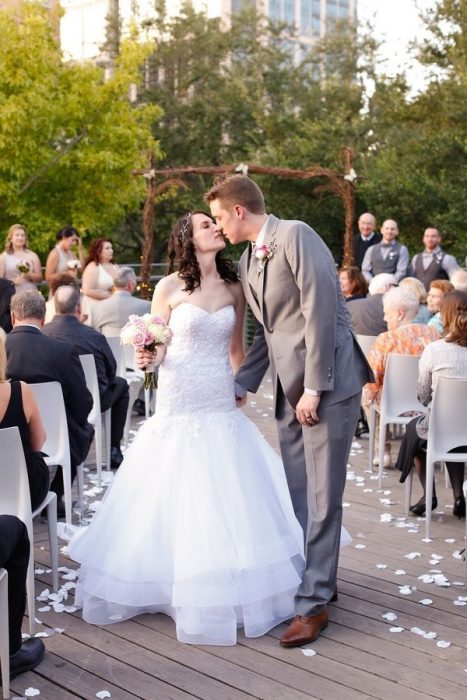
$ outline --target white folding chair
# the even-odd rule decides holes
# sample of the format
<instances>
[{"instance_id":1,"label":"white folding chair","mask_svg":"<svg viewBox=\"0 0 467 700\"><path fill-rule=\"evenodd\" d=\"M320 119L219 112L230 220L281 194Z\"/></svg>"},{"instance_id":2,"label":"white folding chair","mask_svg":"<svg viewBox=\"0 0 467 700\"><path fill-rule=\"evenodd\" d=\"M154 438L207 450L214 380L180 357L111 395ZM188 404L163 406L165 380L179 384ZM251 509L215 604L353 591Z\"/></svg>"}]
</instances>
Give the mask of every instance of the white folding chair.
<instances>
[{"instance_id":1,"label":"white folding chair","mask_svg":"<svg viewBox=\"0 0 467 700\"><path fill-rule=\"evenodd\" d=\"M117 367L116 375L120 377L126 378L126 374L125 357L123 347L120 340L120 336L106 336L106 339L109 345L113 355L116 361Z\"/></svg>"},{"instance_id":2,"label":"white folding chair","mask_svg":"<svg viewBox=\"0 0 467 700\"><path fill-rule=\"evenodd\" d=\"M110 471L111 433L111 409L101 412L100 398L95 361L93 354L79 355L85 377L86 385L93 398L93 406L88 418L88 422L94 426L95 432L96 460L98 483L99 487L101 484L102 460L102 416L104 420L105 452L105 459L106 469Z\"/></svg>"},{"instance_id":3,"label":"white folding chair","mask_svg":"<svg viewBox=\"0 0 467 700\"><path fill-rule=\"evenodd\" d=\"M357 341L361 348L364 354L367 359L370 351L373 346L377 336L374 336L358 334L356 336Z\"/></svg>"},{"instance_id":4,"label":"white folding chair","mask_svg":"<svg viewBox=\"0 0 467 700\"><path fill-rule=\"evenodd\" d=\"M369 459L370 471L373 466L374 449L376 426L376 413L380 413L379 432L379 488L382 488L386 428L387 424L406 425L414 417L401 414L415 411L425 414L427 409L418 401L417 394L419 356L405 355L390 353L387 357L380 406L371 405L370 409L369 432Z\"/></svg>"},{"instance_id":5,"label":"white folding chair","mask_svg":"<svg viewBox=\"0 0 467 700\"><path fill-rule=\"evenodd\" d=\"M68 427L62 389L58 381L32 384L29 385L35 396L39 409L46 434L46 441L42 450L46 454L45 461L48 466L58 465L62 470L64 487L65 517L67 523L72 523L72 489L71 466ZM82 496L83 467L79 465L77 469L79 495Z\"/></svg>"},{"instance_id":6,"label":"white folding chair","mask_svg":"<svg viewBox=\"0 0 467 700\"><path fill-rule=\"evenodd\" d=\"M35 604L34 581L34 549L32 520L47 505L49 539L50 543L51 563L54 590L58 590L58 557L56 507L56 493L49 492L43 503L32 513L28 476L20 434L17 427L0 429L0 453L2 457L2 465L0 469L0 513L8 515L16 515L26 526L30 542L30 555L26 582L29 620L29 626L31 637L35 632Z\"/></svg>"},{"instance_id":7,"label":"white folding chair","mask_svg":"<svg viewBox=\"0 0 467 700\"><path fill-rule=\"evenodd\" d=\"M9 687L10 683L9 656L9 622L8 599L8 574L6 570L2 568L0 570L0 666L2 681L2 695L4 700L10 698Z\"/></svg>"},{"instance_id":8,"label":"white folding chair","mask_svg":"<svg viewBox=\"0 0 467 700\"><path fill-rule=\"evenodd\" d=\"M434 467L437 461L467 463L467 452L457 453L451 453L450 450L467 445L467 379L439 377L434 393L431 407L427 446L426 469L426 504L432 504ZM427 507L425 515L426 521L426 537L431 539L431 508Z\"/></svg>"}]
</instances>

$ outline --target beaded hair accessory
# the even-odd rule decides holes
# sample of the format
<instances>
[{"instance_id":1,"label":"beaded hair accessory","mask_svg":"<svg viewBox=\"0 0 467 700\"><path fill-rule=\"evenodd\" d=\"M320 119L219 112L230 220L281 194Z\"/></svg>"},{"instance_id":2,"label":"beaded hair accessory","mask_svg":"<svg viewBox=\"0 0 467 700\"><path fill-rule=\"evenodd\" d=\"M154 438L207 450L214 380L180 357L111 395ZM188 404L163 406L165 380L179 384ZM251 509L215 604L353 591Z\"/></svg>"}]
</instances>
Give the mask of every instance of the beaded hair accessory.
<instances>
[{"instance_id":1,"label":"beaded hair accessory","mask_svg":"<svg viewBox=\"0 0 467 700\"><path fill-rule=\"evenodd\" d=\"M187 237L187 235L188 227L191 220L191 212L189 212L185 215L184 219L185 219L181 230L179 236L180 234L180 239L183 244Z\"/></svg>"}]
</instances>

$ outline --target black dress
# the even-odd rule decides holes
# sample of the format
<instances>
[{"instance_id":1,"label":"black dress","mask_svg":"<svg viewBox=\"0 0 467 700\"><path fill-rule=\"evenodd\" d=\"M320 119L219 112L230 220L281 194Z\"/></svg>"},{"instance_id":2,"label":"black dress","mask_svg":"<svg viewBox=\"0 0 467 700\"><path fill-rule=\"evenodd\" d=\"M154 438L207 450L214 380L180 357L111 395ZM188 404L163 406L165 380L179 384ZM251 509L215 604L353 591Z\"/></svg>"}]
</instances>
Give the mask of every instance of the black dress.
<instances>
[{"instance_id":1,"label":"black dress","mask_svg":"<svg viewBox=\"0 0 467 700\"><path fill-rule=\"evenodd\" d=\"M33 511L40 506L49 490L49 469L45 462L41 452L34 452L31 448L29 438L29 429L24 412L23 406L21 386L20 381L11 381L11 393L9 402L3 418L0 422L0 428L18 427L22 442L27 469L30 489L31 505Z\"/></svg>"}]
</instances>

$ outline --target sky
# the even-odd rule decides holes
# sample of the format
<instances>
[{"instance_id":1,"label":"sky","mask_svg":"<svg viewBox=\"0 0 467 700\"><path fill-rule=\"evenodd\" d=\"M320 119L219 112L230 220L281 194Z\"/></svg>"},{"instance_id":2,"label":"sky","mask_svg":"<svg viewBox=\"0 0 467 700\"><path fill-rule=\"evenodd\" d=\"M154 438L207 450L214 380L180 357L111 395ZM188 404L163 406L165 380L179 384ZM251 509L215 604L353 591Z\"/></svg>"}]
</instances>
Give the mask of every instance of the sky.
<instances>
[{"instance_id":1,"label":"sky","mask_svg":"<svg viewBox=\"0 0 467 700\"><path fill-rule=\"evenodd\" d=\"M415 38L419 39L423 36L422 32L423 26L418 16L418 8L427 9L435 7L437 3L433 0L358 0L357 8L359 20L371 19L375 27L376 38L382 41L381 55L387 62L387 72L392 74L402 69L406 70L409 82L415 88L422 85L423 81L421 69L417 67L411 68L407 66L407 52L408 44Z\"/></svg>"}]
</instances>

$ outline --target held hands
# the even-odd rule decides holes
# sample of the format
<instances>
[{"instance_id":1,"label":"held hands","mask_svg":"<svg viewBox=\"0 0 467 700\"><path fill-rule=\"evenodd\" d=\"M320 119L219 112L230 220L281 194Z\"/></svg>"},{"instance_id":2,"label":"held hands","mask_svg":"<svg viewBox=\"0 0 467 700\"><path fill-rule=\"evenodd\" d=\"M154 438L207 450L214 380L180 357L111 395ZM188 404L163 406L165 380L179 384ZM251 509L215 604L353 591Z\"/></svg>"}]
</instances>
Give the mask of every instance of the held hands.
<instances>
[{"instance_id":1,"label":"held hands","mask_svg":"<svg viewBox=\"0 0 467 700\"><path fill-rule=\"evenodd\" d=\"M237 408L240 408L247 404L247 394L243 395L245 396L235 396L236 404Z\"/></svg>"},{"instance_id":2,"label":"held hands","mask_svg":"<svg viewBox=\"0 0 467 700\"><path fill-rule=\"evenodd\" d=\"M321 396L314 396L304 393L296 405L296 415L297 419L302 425L311 427L319 422L318 412L317 414Z\"/></svg>"}]
</instances>

